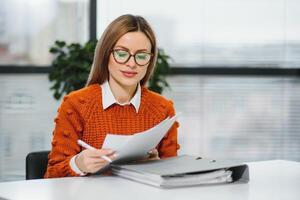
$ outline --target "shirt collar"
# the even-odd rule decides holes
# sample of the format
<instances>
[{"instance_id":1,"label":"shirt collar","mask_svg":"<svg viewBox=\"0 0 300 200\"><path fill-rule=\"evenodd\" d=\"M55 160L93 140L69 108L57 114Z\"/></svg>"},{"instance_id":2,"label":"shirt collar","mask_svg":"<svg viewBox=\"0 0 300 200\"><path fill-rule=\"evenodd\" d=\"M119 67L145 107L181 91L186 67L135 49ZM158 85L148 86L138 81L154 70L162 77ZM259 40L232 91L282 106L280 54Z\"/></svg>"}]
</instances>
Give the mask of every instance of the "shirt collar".
<instances>
[{"instance_id":1,"label":"shirt collar","mask_svg":"<svg viewBox=\"0 0 300 200\"><path fill-rule=\"evenodd\" d=\"M101 85L102 91L102 100L103 108L104 110L110 106L116 103L117 104L122 106L126 105L130 105L131 103L134 107L137 114L138 111L140 106L141 96L141 87L139 83L138 86L138 87L136 92L132 99L131 99L129 103L125 104L118 103L114 96L109 85L108 81L106 81Z\"/></svg>"}]
</instances>

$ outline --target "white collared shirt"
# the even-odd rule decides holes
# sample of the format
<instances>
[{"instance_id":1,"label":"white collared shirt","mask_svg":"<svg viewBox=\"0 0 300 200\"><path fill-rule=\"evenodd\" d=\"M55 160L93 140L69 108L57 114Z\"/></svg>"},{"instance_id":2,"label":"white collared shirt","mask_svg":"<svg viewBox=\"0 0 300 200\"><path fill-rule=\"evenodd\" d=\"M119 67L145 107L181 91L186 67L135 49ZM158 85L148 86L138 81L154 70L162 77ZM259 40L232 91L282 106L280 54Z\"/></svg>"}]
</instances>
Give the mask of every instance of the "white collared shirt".
<instances>
[{"instance_id":1,"label":"white collared shirt","mask_svg":"<svg viewBox=\"0 0 300 200\"><path fill-rule=\"evenodd\" d=\"M112 105L116 103L117 104L122 105L120 106L128 105L132 104L134 107L137 114L140 106L141 98L141 87L139 83L135 94L129 103L123 104L119 103L115 98L112 92L109 84L108 81L106 81L101 85L102 93L102 105L104 110ZM75 162L75 159L78 154L71 158L69 163L72 170L81 176L87 175L85 174L87 173L83 173L78 167Z\"/></svg>"},{"instance_id":2,"label":"white collared shirt","mask_svg":"<svg viewBox=\"0 0 300 200\"><path fill-rule=\"evenodd\" d=\"M104 110L110 106L116 103L117 104L122 106L127 105L128 105L132 104L134 107L136 111L136 114L138 111L140 106L141 96L141 87L139 83L135 94L132 99L131 99L129 103L123 104L119 103L115 98L113 94L109 84L107 80L106 82L105 82L101 85L102 91L102 100L103 108Z\"/></svg>"}]
</instances>

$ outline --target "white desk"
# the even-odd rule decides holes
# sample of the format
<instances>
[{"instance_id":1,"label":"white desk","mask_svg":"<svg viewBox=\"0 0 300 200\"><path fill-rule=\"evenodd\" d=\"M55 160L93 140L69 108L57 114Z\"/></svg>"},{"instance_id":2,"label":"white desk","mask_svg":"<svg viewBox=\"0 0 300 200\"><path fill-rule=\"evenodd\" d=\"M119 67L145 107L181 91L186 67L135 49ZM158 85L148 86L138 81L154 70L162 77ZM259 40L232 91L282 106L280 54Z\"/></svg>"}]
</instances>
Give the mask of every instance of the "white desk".
<instances>
[{"instance_id":1,"label":"white desk","mask_svg":"<svg viewBox=\"0 0 300 200\"><path fill-rule=\"evenodd\" d=\"M269 199L274 200L300 200L300 163L296 162L275 160L277 161L268 161L249 163L250 171L250 181L246 184L231 184L212 186L200 186L184 188L170 189L161 189L138 183L114 176L109 177L100 176L72 178L63 178L55 179L6 182L0 183L0 199L23 200L80 200L84 200L103 199L108 200L115 199L134 200L138 199L147 200L164 200L168 199L175 200L179 199L216 200L265 200Z\"/></svg>"}]
</instances>

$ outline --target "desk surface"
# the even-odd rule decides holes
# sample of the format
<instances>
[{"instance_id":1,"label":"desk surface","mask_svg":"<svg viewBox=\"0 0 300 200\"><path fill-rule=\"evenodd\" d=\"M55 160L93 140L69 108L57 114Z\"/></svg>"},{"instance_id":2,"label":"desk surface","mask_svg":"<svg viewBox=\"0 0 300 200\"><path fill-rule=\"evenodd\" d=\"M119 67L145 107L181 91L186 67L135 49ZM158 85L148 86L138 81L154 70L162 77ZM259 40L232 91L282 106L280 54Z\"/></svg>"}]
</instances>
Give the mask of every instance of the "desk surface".
<instances>
[{"instance_id":1,"label":"desk surface","mask_svg":"<svg viewBox=\"0 0 300 200\"><path fill-rule=\"evenodd\" d=\"M171 189L162 189L138 183L115 176L101 176L85 177L69 178L47 179L24 181L6 182L0 183L0 200L4 199L19 200L32 200L36 199L41 200L66 200L70 199L75 200L81 200L86 199L90 200L97 199L104 199L108 200L115 199L140 199L147 200L170 199L174 200L181 199L209 199L216 200L220 199L225 200L265 200L269 199L276 200L300 200L300 163L288 161L275 160L273 161L265 161L249 163L250 180L249 183L230 184L210 186L200 186Z\"/></svg>"}]
</instances>

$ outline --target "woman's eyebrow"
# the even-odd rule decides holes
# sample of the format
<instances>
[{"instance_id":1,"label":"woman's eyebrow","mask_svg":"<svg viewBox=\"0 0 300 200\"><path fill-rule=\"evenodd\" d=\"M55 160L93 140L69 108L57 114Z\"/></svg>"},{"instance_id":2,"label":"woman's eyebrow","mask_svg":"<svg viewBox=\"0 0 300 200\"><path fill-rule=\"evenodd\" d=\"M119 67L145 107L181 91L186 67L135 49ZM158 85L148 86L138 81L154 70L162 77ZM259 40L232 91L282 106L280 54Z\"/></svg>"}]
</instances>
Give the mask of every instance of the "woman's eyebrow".
<instances>
[{"instance_id":1,"label":"woman's eyebrow","mask_svg":"<svg viewBox=\"0 0 300 200\"><path fill-rule=\"evenodd\" d=\"M120 48L124 49L128 51L129 51L131 50L125 47L120 45L117 45L116 48ZM147 49L139 49L134 52L145 51L150 51Z\"/></svg>"},{"instance_id":2,"label":"woman's eyebrow","mask_svg":"<svg viewBox=\"0 0 300 200\"><path fill-rule=\"evenodd\" d=\"M123 46L119 45L114 47L119 48L121 48L126 50L130 50L129 49Z\"/></svg>"}]
</instances>

